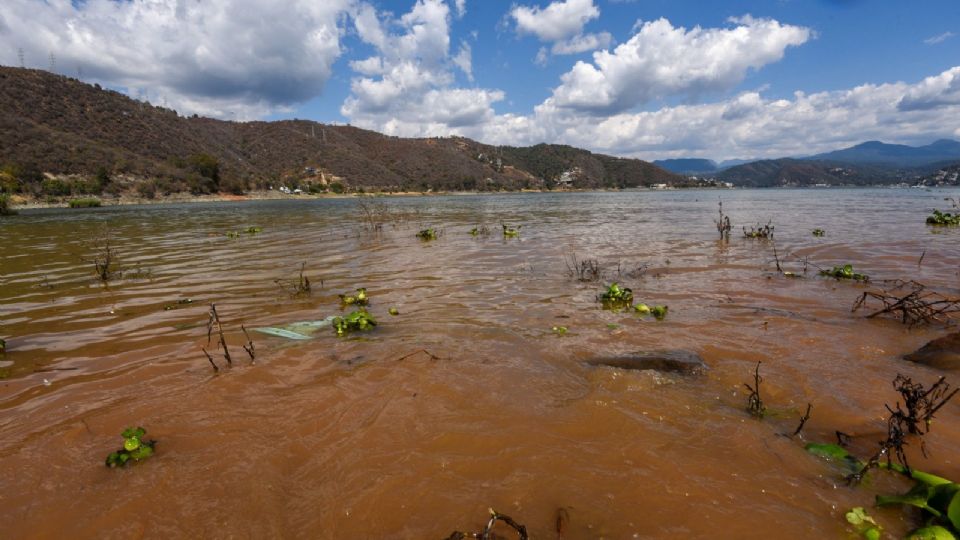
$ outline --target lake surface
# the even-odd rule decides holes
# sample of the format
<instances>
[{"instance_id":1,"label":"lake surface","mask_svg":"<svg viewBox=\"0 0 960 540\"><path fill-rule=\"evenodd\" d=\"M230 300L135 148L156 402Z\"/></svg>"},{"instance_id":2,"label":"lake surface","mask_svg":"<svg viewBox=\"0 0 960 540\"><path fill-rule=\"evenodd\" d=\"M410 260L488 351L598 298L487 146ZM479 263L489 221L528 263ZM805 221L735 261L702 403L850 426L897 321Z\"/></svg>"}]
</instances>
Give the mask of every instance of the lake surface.
<instances>
[{"instance_id":1,"label":"lake surface","mask_svg":"<svg viewBox=\"0 0 960 540\"><path fill-rule=\"evenodd\" d=\"M905 490L909 484L885 474L858 488L844 485L839 468L803 451L806 441L833 442L836 429L854 435L853 452L869 456L885 431L885 404L897 400L891 382L899 372L930 385L943 373L898 359L944 332L850 312L855 299L884 279L916 279L944 293L960 295L960 228L928 228L923 218L960 190L827 189L565 193L364 199L392 216L377 233L364 226L357 199L302 200L28 211L0 223L0 337L7 338L0 393L0 538L36 537L445 538L454 530L480 531L490 506L526 525L535 538L554 538L558 509L570 516L563 538L840 538L851 536L842 514L854 506L871 507L875 493ZM305 342L252 332L256 363L241 349L246 329L341 315L338 295L366 287L377 328L342 339L327 327ZM661 349L683 349L700 353L710 370L696 377L586 366L590 358ZM915 467L960 479L960 401L943 408L926 439L928 460L911 447ZM156 456L123 470L106 469L102 460L122 443L119 432L137 424L159 441ZM670 306L666 320L602 310L595 297L613 280L632 288L637 301ZM740 226L774 221L777 253L797 280L776 273L772 242L742 238ZM206 335L209 305L216 304L235 364L229 369ZM760 361L763 399L772 412L761 422L745 413L745 389ZM93 258L107 236L123 275L103 285L94 276ZM581 282L568 275L567 258L597 259L608 275L601 282ZM873 286L818 277L815 268L849 263L873 278ZM893 535L916 525L907 511L871 510ZM720 242L713 223L720 197L735 226L729 242ZM296 297L275 281L296 280L302 264L313 293ZM794 430L808 402L814 409L800 439L781 436ZM422 243L414 234L427 226L443 230L439 239ZM500 224L522 225L520 238L502 238ZM207 347L224 369L215 375L200 348ZM259 234L224 235L253 226L263 228ZM477 225L488 225L492 235L470 236Z\"/></svg>"}]
</instances>

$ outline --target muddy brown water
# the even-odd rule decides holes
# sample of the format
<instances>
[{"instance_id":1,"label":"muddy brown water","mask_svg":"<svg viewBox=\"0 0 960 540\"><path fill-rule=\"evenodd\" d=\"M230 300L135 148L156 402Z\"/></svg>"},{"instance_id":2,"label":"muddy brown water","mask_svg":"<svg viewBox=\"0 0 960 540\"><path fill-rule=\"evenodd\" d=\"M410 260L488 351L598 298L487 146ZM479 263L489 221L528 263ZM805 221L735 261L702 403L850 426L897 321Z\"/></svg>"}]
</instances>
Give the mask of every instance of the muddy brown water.
<instances>
[{"instance_id":1,"label":"muddy brown water","mask_svg":"<svg viewBox=\"0 0 960 540\"><path fill-rule=\"evenodd\" d=\"M535 538L556 538L555 515L562 507L570 517L563 538L843 538L851 535L842 513L854 506L871 506L874 494L908 488L903 480L883 475L856 489L843 485L840 469L804 452L804 441L832 441L835 429L855 435L854 451L866 456L884 431L884 404L896 400L890 382L898 372L930 384L942 373L898 360L941 332L906 328L892 320L866 320L849 307L868 286L816 277L787 279L774 273L771 243L739 238L739 226L774 219L777 250L826 267L848 262L875 279L913 278L951 293L960 291L960 229L927 228L923 218L958 190L835 190L530 194L379 199L404 220L386 224L378 235L363 231L355 199L30 211L0 222L0 337L8 338L0 391L0 537L5 538L444 538L454 530L481 530L490 506L526 525ZM340 340L329 330L302 342L255 334L256 364L243 353L241 327L272 326L340 314L337 294L366 286L379 326L371 332ZM666 321L601 310L595 299L604 283L579 283L566 275L565 256L603 262L609 278L633 288L637 300L670 306ZM585 366L588 358L654 349L685 349L700 353L711 369L699 378ZM927 440L928 460L912 449L917 468L960 479L960 401L942 409ZM119 432L140 424L158 441L157 456L124 470L107 470L102 459L121 443ZM216 302L236 364L215 375L203 355L208 305ZM90 245L107 228L124 275L105 286L94 279ZM762 395L772 414L760 422L746 415L744 388L758 360L762 362ZM908 511L871 510L892 536L901 535L917 523ZM295 278L302 262L315 290L309 296L291 297L274 280ZM713 224L719 195L737 228L728 244L719 242ZM808 401L814 410L800 441L778 435L792 431ZM439 240L423 243L413 236L428 225L443 229ZM520 239L503 239L499 223L523 224ZM227 239L224 232L260 226L262 233ZM481 223L493 234L473 238L467 231ZM802 265L790 257L786 269L802 273ZM562 338L550 330L560 324L570 330ZM815 226L828 231L822 239L810 235ZM647 264L643 277L624 275ZM187 297L194 303L163 308Z\"/></svg>"}]
</instances>

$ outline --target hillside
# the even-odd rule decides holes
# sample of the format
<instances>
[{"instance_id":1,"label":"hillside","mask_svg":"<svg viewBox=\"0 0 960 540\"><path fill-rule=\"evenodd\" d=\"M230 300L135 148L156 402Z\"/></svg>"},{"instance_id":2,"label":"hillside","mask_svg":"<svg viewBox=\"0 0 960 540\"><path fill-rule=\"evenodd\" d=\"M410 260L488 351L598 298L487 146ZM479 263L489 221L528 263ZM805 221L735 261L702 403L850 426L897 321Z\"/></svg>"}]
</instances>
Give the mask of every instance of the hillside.
<instances>
[{"instance_id":1,"label":"hillside","mask_svg":"<svg viewBox=\"0 0 960 540\"><path fill-rule=\"evenodd\" d=\"M852 147L808 157L803 159L817 161L831 161L852 164L883 164L898 167L918 167L944 161L960 160L960 142L946 139L941 139L928 145L916 147L904 145L883 143L879 141L869 141Z\"/></svg>"},{"instance_id":2,"label":"hillside","mask_svg":"<svg viewBox=\"0 0 960 540\"><path fill-rule=\"evenodd\" d=\"M560 145L540 145L528 148L493 147L460 137L403 139L349 126L323 124L304 120L265 122L230 122L198 117L183 117L172 111L67 77L36 70L0 66L0 189L48 196L116 189L141 189L144 193L186 191L203 193L219 190L240 192L246 189L281 184L313 190L334 186L349 190L489 190L555 187L563 176L563 185L578 188L643 186L655 183L682 183L686 179L643 161L611 157ZM76 180L55 182L42 174L76 175Z\"/></svg>"},{"instance_id":3,"label":"hillside","mask_svg":"<svg viewBox=\"0 0 960 540\"><path fill-rule=\"evenodd\" d=\"M801 160L789 158L770 160L762 160L732 167L716 174L718 179L732 183L737 186L760 187L800 187L820 184L833 185L865 185L897 183L901 181L902 172L886 167L847 164L834 162Z\"/></svg>"}]
</instances>

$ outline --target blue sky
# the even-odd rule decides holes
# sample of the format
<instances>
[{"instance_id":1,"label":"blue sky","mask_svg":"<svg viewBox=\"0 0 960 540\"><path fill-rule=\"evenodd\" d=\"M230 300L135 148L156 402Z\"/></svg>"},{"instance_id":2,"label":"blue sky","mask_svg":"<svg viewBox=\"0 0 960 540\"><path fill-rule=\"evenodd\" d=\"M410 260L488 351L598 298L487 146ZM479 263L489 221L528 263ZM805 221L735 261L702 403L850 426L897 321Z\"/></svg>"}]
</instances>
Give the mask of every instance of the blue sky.
<instances>
[{"instance_id":1,"label":"blue sky","mask_svg":"<svg viewBox=\"0 0 960 540\"><path fill-rule=\"evenodd\" d=\"M49 69L52 54L56 71L109 86L187 114L197 113L230 120L301 118L346 123L401 136L463 135L493 144L565 143L611 154L653 159L671 157L745 158L811 154L874 139L920 145L938 138L960 138L960 34L960 3L955 0L809 0L699 2L680 0L389 0L202 0L123 0L5 0L0 12L0 63L17 66L22 49L26 66Z\"/></svg>"}]
</instances>

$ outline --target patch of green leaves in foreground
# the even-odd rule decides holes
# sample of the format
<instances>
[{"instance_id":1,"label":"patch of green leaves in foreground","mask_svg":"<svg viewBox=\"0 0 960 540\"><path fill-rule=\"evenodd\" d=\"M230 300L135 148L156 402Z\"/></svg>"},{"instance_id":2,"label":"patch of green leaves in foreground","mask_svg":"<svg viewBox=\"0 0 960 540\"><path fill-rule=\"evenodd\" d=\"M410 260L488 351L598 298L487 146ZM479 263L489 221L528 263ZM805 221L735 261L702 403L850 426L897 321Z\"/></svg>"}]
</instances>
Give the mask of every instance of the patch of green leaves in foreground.
<instances>
[{"instance_id":1,"label":"patch of green leaves in foreground","mask_svg":"<svg viewBox=\"0 0 960 540\"><path fill-rule=\"evenodd\" d=\"M882 527L870 516L866 512L863 507L855 507L845 514L846 520L857 529L858 533L868 540L879 540L881 537Z\"/></svg>"},{"instance_id":2,"label":"patch of green leaves in foreground","mask_svg":"<svg viewBox=\"0 0 960 540\"><path fill-rule=\"evenodd\" d=\"M654 316L657 320L661 320L666 317L668 310L668 306L662 305L655 305L651 307L643 303L639 303L633 306L633 308L638 313L645 315L649 314Z\"/></svg>"},{"instance_id":3,"label":"patch of green leaves in foreground","mask_svg":"<svg viewBox=\"0 0 960 540\"><path fill-rule=\"evenodd\" d=\"M357 310L344 317L336 317L333 321L333 327L338 337L342 337L351 332L358 331L363 331L371 329L377 325L376 321L369 313L364 310Z\"/></svg>"},{"instance_id":4,"label":"patch of green leaves in foreground","mask_svg":"<svg viewBox=\"0 0 960 540\"><path fill-rule=\"evenodd\" d=\"M853 266L849 264L841 266L835 266L829 270L822 270L819 274L826 276L833 277L837 279L849 279L857 281L869 281L869 276L854 272Z\"/></svg>"},{"instance_id":5,"label":"patch of green leaves in foreground","mask_svg":"<svg viewBox=\"0 0 960 540\"><path fill-rule=\"evenodd\" d=\"M134 428L128 427L120 434L124 439L123 447L107 456L105 463L107 466L112 468L125 466L131 461L139 461L148 458L154 454L154 448L157 441L153 440L142 440L147 431L141 427Z\"/></svg>"},{"instance_id":6,"label":"patch of green leaves in foreground","mask_svg":"<svg viewBox=\"0 0 960 540\"><path fill-rule=\"evenodd\" d=\"M928 225L943 226L955 226L960 225L960 213L956 214L952 214L948 212L942 212L938 210L934 210L931 216L927 217L926 222Z\"/></svg>"},{"instance_id":7,"label":"patch of green leaves in foreground","mask_svg":"<svg viewBox=\"0 0 960 540\"><path fill-rule=\"evenodd\" d=\"M897 495L876 495L876 506L906 505L916 507L922 511L926 525L913 531L907 537L911 539L956 540L960 537L960 485L947 479L914 469L908 470L899 464L890 462L880 462L878 467L910 476L916 482L913 488L905 494ZM842 447L836 444L808 443L805 448L812 454L842 463L852 471L863 469L864 464ZM879 532L880 526L871 518L854 523L859 519L856 508L846 515L848 521L858 528L858 532L870 540L880 538ZM873 528L877 529L875 533L870 532Z\"/></svg>"},{"instance_id":8,"label":"patch of green leaves in foreground","mask_svg":"<svg viewBox=\"0 0 960 540\"><path fill-rule=\"evenodd\" d=\"M338 295L341 301L341 306L352 305L367 306L369 302L369 299L365 288L357 288L357 295L343 295L345 294Z\"/></svg>"}]
</instances>

